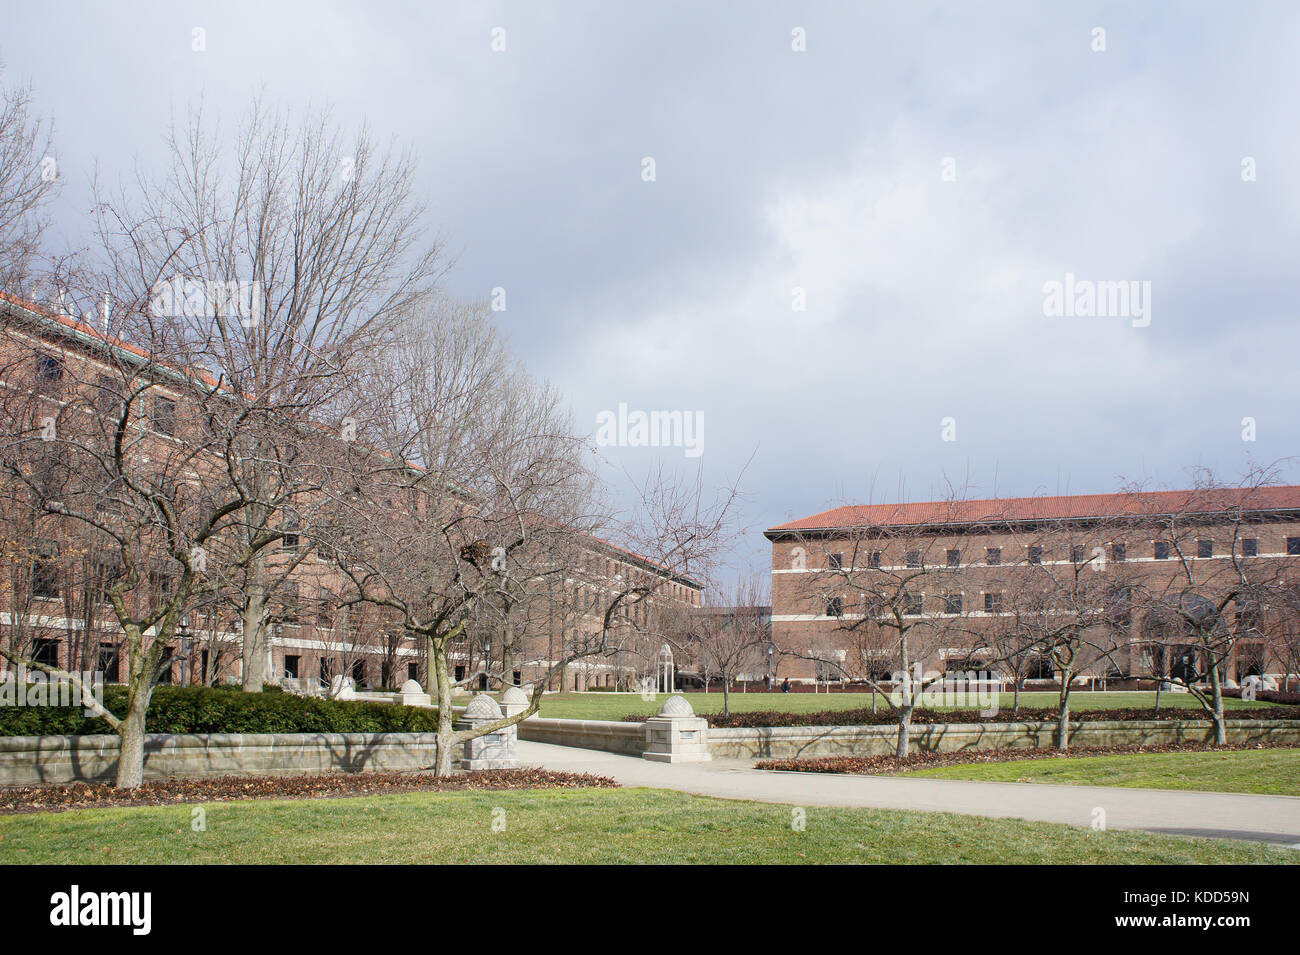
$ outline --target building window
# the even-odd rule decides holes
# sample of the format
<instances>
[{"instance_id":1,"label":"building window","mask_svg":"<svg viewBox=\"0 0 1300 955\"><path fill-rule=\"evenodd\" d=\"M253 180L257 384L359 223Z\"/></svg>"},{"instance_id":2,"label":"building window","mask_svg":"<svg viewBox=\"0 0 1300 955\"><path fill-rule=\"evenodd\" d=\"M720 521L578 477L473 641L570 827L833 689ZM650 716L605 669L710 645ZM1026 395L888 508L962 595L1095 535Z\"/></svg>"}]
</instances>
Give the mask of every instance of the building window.
<instances>
[{"instance_id":1,"label":"building window","mask_svg":"<svg viewBox=\"0 0 1300 955\"><path fill-rule=\"evenodd\" d=\"M868 559L868 566L871 568L880 568L882 565L882 553L879 551L870 551Z\"/></svg>"},{"instance_id":2,"label":"building window","mask_svg":"<svg viewBox=\"0 0 1300 955\"><path fill-rule=\"evenodd\" d=\"M1286 540L1286 552L1288 556L1300 556L1300 537L1288 537Z\"/></svg>"},{"instance_id":3,"label":"building window","mask_svg":"<svg viewBox=\"0 0 1300 955\"><path fill-rule=\"evenodd\" d=\"M407 679L412 680L418 680L418 663L411 662L407 664Z\"/></svg>"},{"instance_id":4,"label":"building window","mask_svg":"<svg viewBox=\"0 0 1300 955\"><path fill-rule=\"evenodd\" d=\"M55 668L59 667L59 643L58 639L35 638L32 643L32 660L36 663Z\"/></svg>"},{"instance_id":5,"label":"building window","mask_svg":"<svg viewBox=\"0 0 1300 955\"><path fill-rule=\"evenodd\" d=\"M1197 558L1209 558L1213 557L1214 547L1214 543L1212 539L1201 539L1197 541Z\"/></svg>"},{"instance_id":6,"label":"building window","mask_svg":"<svg viewBox=\"0 0 1300 955\"><path fill-rule=\"evenodd\" d=\"M174 589L176 579L165 567L152 567L149 571L148 579L151 590L162 599L169 599Z\"/></svg>"},{"instance_id":7,"label":"building window","mask_svg":"<svg viewBox=\"0 0 1300 955\"><path fill-rule=\"evenodd\" d=\"M299 544L299 521L296 514L288 513L283 520L281 530L281 538L280 547L281 551L297 551Z\"/></svg>"},{"instance_id":8,"label":"building window","mask_svg":"<svg viewBox=\"0 0 1300 955\"><path fill-rule=\"evenodd\" d=\"M97 669L101 672L106 683L120 683L120 645L100 642L97 657Z\"/></svg>"},{"instance_id":9,"label":"building window","mask_svg":"<svg viewBox=\"0 0 1300 955\"><path fill-rule=\"evenodd\" d=\"M324 686L330 686L333 675L333 667L330 658L326 657L319 657L319 681Z\"/></svg>"},{"instance_id":10,"label":"building window","mask_svg":"<svg viewBox=\"0 0 1300 955\"><path fill-rule=\"evenodd\" d=\"M947 566L951 568L959 567L961 563L961 553L960 549L947 549L946 556Z\"/></svg>"},{"instance_id":11,"label":"building window","mask_svg":"<svg viewBox=\"0 0 1300 955\"><path fill-rule=\"evenodd\" d=\"M833 553L827 555L829 569L834 570L838 570L842 569L842 561L843 557L842 553Z\"/></svg>"},{"instance_id":12,"label":"building window","mask_svg":"<svg viewBox=\"0 0 1300 955\"><path fill-rule=\"evenodd\" d=\"M1171 549L1169 542L1163 541L1154 541L1154 559L1159 560L1164 560L1169 559Z\"/></svg>"},{"instance_id":13,"label":"building window","mask_svg":"<svg viewBox=\"0 0 1300 955\"><path fill-rule=\"evenodd\" d=\"M1246 538L1242 540L1242 555L1248 557L1253 557L1258 555L1258 542L1256 538Z\"/></svg>"},{"instance_id":14,"label":"building window","mask_svg":"<svg viewBox=\"0 0 1300 955\"><path fill-rule=\"evenodd\" d=\"M39 394L51 397L61 396L63 388L64 368L62 359L56 356L42 354L37 356L36 361L35 380L36 390Z\"/></svg>"},{"instance_id":15,"label":"building window","mask_svg":"<svg viewBox=\"0 0 1300 955\"><path fill-rule=\"evenodd\" d=\"M906 565L910 568L919 568L922 566L921 553L919 550L911 550L906 553Z\"/></svg>"},{"instance_id":16,"label":"building window","mask_svg":"<svg viewBox=\"0 0 1300 955\"><path fill-rule=\"evenodd\" d=\"M923 608L923 600L922 595L909 593L904 593L903 598L905 615L918 615L922 614Z\"/></svg>"},{"instance_id":17,"label":"building window","mask_svg":"<svg viewBox=\"0 0 1300 955\"><path fill-rule=\"evenodd\" d=\"M842 616L843 612L842 599L839 597L832 597L827 601L826 612L826 616L837 617Z\"/></svg>"},{"instance_id":18,"label":"building window","mask_svg":"<svg viewBox=\"0 0 1300 955\"><path fill-rule=\"evenodd\" d=\"M122 574L122 567L113 557L106 555L100 555L95 558L91 571L92 575L91 585L92 589L91 599L96 604L109 604L108 590Z\"/></svg>"},{"instance_id":19,"label":"building window","mask_svg":"<svg viewBox=\"0 0 1300 955\"><path fill-rule=\"evenodd\" d=\"M1084 549L1082 545L1073 545L1071 548L1071 561L1076 564L1084 562Z\"/></svg>"},{"instance_id":20,"label":"building window","mask_svg":"<svg viewBox=\"0 0 1300 955\"><path fill-rule=\"evenodd\" d=\"M357 686L362 686L366 681L367 668L365 660L354 660L351 669L351 675L354 682Z\"/></svg>"},{"instance_id":21,"label":"building window","mask_svg":"<svg viewBox=\"0 0 1300 955\"><path fill-rule=\"evenodd\" d=\"M37 542L35 558L32 564L32 595L37 598L54 599L59 598L58 546L56 542L44 540Z\"/></svg>"},{"instance_id":22,"label":"building window","mask_svg":"<svg viewBox=\"0 0 1300 955\"><path fill-rule=\"evenodd\" d=\"M173 675L172 670L173 666L174 654L173 648L169 647L165 647L162 652L158 667L158 672L156 681L156 685L170 685L173 681Z\"/></svg>"},{"instance_id":23,"label":"building window","mask_svg":"<svg viewBox=\"0 0 1300 955\"><path fill-rule=\"evenodd\" d=\"M151 426L154 431L167 436L173 436L175 432L175 400L161 397L154 397L152 405L152 419Z\"/></svg>"},{"instance_id":24,"label":"building window","mask_svg":"<svg viewBox=\"0 0 1300 955\"><path fill-rule=\"evenodd\" d=\"M986 613L1001 613L1003 609L1003 593L984 593L984 608Z\"/></svg>"},{"instance_id":25,"label":"building window","mask_svg":"<svg viewBox=\"0 0 1300 955\"><path fill-rule=\"evenodd\" d=\"M1030 545L1027 549L1027 559L1030 564L1042 564L1043 548L1041 545Z\"/></svg>"},{"instance_id":26,"label":"building window","mask_svg":"<svg viewBox=\"0 0 1300 955\"><path fill-rule=\"evenodd\" d=\"M991 547L986 549L986 563L991 566L996 566L1001 564L1002 560L1002 549L999 547Z\"/></svg>"},{"instance_id":27,"label":"building window","mask_svg":"<svg viewBox=\"0 0 1300 955\"><path fill-rule=\"evenodd\" d=\"M106 375L98 376L93 402L95 410L102 418L106 419L106 424L115 427L117 423L116 419L120 416L122 404L114 379Z\"/></svg>"},{"instance_id":28,"label":"building window","mask_svg":"<svg viewBox=\"0 0 1300 955\"><path fill-rule=\"evenodd\" d=\"M299 587L297 583L290 582L283 584L282 597L282 622L291 625L299 623Z\"/></svg>"},{"instance_id":29,"label":"building window","mask_svg":"<svg viewBox=\"0 0 1300 955\"><path fill-rule=\"evenodd\" d=\"M1126 560L1126 544L1122 543L1112 543L1111 548L1111 560L1117 562L1122 562Z\"/></svg>"},{"instance_id":30,"label":"building window","mask_svg":"<svg viewBox=\"0 0 1300 955\"><path fill-rule=\"evenodd\" d=\"M963 596L959 593L944 594L943 600L944 614L957 615L962 613Z\"/></svg>"},{"instance_id":31,"label":"building window","mask_svg":"<svg viewBox=\"0 0 1300 955\"><path fill-rule=\"evenodd\" d=\"M455 667L454 680L458 684L465 679L465 665L459 665Z\"/></svg>"}]
</instances>

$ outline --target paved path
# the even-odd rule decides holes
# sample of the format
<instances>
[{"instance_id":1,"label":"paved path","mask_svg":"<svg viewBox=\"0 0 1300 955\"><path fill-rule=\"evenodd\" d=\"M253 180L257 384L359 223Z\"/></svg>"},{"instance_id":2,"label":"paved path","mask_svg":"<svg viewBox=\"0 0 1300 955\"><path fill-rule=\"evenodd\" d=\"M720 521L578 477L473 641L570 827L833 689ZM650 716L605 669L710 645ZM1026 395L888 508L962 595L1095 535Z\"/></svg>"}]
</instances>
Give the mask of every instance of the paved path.
<instances>
[{"instance_id":1,"label":"paved path","mask_svg":"<svg viewBox=\"0 0 1300 955\"><path fill-rule=\"evenodd\" d=\"M752 761L720 760L702 764L666 764L618 754L521 740L517 746L522 765L611 776L623 785L671 789L702 795L809 806L882 808L948 812L1002 818L1017 818L1085 826L1091 825L1095 807L1104 809L1107 828L1263 841L1300 848L1300 797L970 781L909 777L855 776L753 770Z\"/></svg>"}]
</instances>

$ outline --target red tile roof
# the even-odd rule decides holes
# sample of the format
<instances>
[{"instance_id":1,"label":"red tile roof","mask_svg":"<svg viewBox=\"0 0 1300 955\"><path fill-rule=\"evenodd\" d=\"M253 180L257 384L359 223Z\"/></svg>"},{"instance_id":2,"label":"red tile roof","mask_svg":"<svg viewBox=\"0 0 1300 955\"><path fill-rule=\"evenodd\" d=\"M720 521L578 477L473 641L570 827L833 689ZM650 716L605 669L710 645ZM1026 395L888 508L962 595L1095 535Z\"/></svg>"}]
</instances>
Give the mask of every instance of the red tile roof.
<instances>
[{"instance_id":1,"label":"red tile roof","mask_svg":"<svg viewBox=\"0 0 1300 955\"><path fill-rule=\"evenodd\" d=\"M991 523L1073 520L1118 517L1152 517L1189 511L1199 513L1241 508L1252 511L1300 509L1300 486L1272 486L1255 488L1219 488L1146 492L1012 498L868 505L845 505L771 528L765 533L770 536L792 531L930 525L952 523Z\"/></svg>"}]
</instances>

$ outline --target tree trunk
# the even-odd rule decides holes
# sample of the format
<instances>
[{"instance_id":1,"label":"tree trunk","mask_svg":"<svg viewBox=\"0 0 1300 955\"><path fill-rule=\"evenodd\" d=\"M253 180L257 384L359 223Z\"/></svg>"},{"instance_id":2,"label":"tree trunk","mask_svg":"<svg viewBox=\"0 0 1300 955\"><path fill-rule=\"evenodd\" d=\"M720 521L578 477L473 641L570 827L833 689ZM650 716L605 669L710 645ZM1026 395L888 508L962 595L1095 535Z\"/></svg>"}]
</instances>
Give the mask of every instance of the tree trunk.
<instances>
[{"instance_id":1,"label":"tree trunk","mask_svg":"<svg viewBox=\"0 0 1300 955\"><path fill-rule=\"evenodd\" d=\"M146 725L145 719L150 693L138 688L132 696L129 708L118 729L120 744L115 780L115 787L132 789L141 785L143 781L144 746Z\"/></svg>"},{"instance_id":2,"label":"tree trunk","mask_svg":"<svg viewBox=\"0 0 1300 955\"><path fill-rule=\"evenodd\" d=\"M1020 704L1020 698L1022 681L1018 676L1013 679L1014 690L1013 707L1013 717L1017 717Z\"/></svg>"},{"instance_id":3,"label":"tree trunk","mask_svg":"<svg viewBox=\"0 0 1300 955\"><path fill-rule=\"evenodd\" d=\"M724 672L723 677L724 711L724 715L730 715L730 677Z\"/></svg>"},{"instance_id":4,"label":"tree trunk","mask_svg":"<svg viewBox=\"0 0 1300 955\"><path fill-rule=\"evenodd\" d=\"M264 584L259 578L250 587L242 613L243 636L242 647L243 669L242 686L245 692L262 692L268 666L267 655L268 648L266 615L267 597Z\"/></svg>"},{"instance_id":5,"label":"tree trunk","mask_svg":"<svg viewBox=\"0 0 1300 955\"><path fill-rule=\"evenodd\" d=\"M1212 691L1212 718L1214 729L1216 745L1226 745L1227 741L1221 680L1219 666L1214 663L1209 669L1209 674Z\"/></svg>"},{"instance_id":6,"label":"tree trunk","mask_svg":"<svg viewBox=\"0 0 1300 955\"><path fill-rule=\"evenodd\" d=\"M115 777L115 786L119 788L136 788L142 784L147 709L152 693L154 674L150 665L149 654L144 651L142 635L137 631L127 633L128 655L128 680L130 687L126 711L117 730L119 737L119 754Z\"/></svg>"},{"instance_id":7,"label":"tree trunk","mask_svg":"<svg viewBox=\"0 0 1300 955\"><path fill-rule=\"evenodd\" d=\"M914 707L910 700L900 709L899 716L896 751L896 758L903 759L909 754L910 742L910 725Z\"/></svg>"},{"instance_id":8,"label":"tree trunk","mask_svg":"<svg viewBox=\"0 0 1300 955\"><path fill-rule=\"evenodd\" d=\"M1068 678L1064 684L1060 697L1057 732L1057 749L1067 751L1069 742L1070 706L1070 691Z\"/></svg>"},{"instance_id":9,"label":"tree trunk","mask_svg":"<svg viewBox=\"0 0 1300 955\"><path fill-rule=\"evenodd\" d=\"M440 777L451 775L454 752L453 738L454 734L453 714L445 642L430 640L431 661L437 684L438 708L438 739L435 769L435 775Z\"/></svg>"}]
</instances>

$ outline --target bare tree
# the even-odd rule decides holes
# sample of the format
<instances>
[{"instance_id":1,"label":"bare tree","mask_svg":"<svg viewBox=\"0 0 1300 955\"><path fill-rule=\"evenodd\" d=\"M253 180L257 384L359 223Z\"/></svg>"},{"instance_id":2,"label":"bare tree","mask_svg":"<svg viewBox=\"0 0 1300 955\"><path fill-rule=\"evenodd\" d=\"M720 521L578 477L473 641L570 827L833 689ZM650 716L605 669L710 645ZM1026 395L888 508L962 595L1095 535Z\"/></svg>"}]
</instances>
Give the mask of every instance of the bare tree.
<instances>
[{"instance_id":1,"label":"bare tree","mask_svg":"<svg viewBox=\"0 0 1300 955\"><path fill-rule=\"evenodd\" d=\"M132 332L130 346L53 312L14 309L5 327L2 410L12 429L0 443L0 465L6 476L6 513L28 511L42 537L75 542L74 550L111 556L114 570L103 591L124 640L128 673L126 712L119 716L104 709L75 674L0 647L7 660L44 671L81 688L88 707L109 722L121 739L116 779L119 787L135 787L142 781L145 716L152 693L188 608L204 589L208 558L237 537L241 501L210 480L213 442L194 413L217 386L192 366L169 329L135 310L124 310L118 319ZM42 558L57 563L57 552Z\"/></svg>"},{"instance_id":2,"label":"bare tree","mask_svg":"<svg viewBox=\"0 0 1300 955\"><path fill-rule=\"evenodd\" d=\"M970 642L960 618L963 610L956 572L961 563L962 537L951 529L961 502L954 494L924 523L913 523L902 504L861 524L830 535L801 534L793 552L799 564L799 596L809 614L834 618L844 642L852 644L856 652L828 652L815 646L787 647L787 653L812 660L826 669L866 682L883 695L899 721L895 754L901 759L909 753L911 721L920 692L943 677L941 672L925 673L923 662L951 646Z\"/></svg>"},{"instance_id":3,"label":"bare tree","mask_svg":"<svg viewBox=\"0 0 1300 955\"><path fill-rule=\"evenodd\" d=\"M658 585L648 578L622 582L603 597L598 627L569 635L534 686L529 708L522 714L473 731L453 728L449 656L459 640L506 622L503 611L595 581L594 535L604 517L598 483L587 461L584 440L575 434L555 391L534 381L510 358L482 308L444 303L443 308L414 315L402 345L376 357L383 365L370 378L385 384L348 455L349 473L336 490L332 538L321 542L354 587L353 602L372 604L392 614L398 626L426 643L439 709L438 773L449 773L454 750L467 739L508 726L535 712L553 676L575 662L615 652L625 608L646 598ZM684 485L651 481L637 525L644 530L635 540L669 573L686 573L721 539L734 493L710 505ZM478 662L460 683L483 677L497 686L511 677L496 666L497 656L479 650Z\"/></svg>"},{"instance_id":4,"label":"bare tree","mask_svg":"<svg viewBox=\"0 0 1300 955\"><path fill-rule=\"evenodd\" d=\"M33 115L30 89L8 86L0 73L0 290L21 298L28 293L35 263L42 252L42 242L48 223L46 210L59 185L58 167L52 144L50 125Z\"/></svg>"},{"instance_id":5,"label":"bare tree","mask_svg":"<svg viewBox=\"0 0 1300 955\"><path fill-rule=\"evenodd\" d=\"M770 629L764 612L770 600L760 579L752 576L740 579L724 601L711 591L703 606L691 614L685 649L694 658L704 674L716 674L722 679L724 699L724 713L729 715L731 684L740 673L762 665L762 657L770 641Z\"/></svg>"},{"instance_id":6,"label":"bare tree","mask_svg":"<svg viewBox=\"0 0 1300 955\"><path fill-rule=\"evenodd\" d=\"M217 371L239 409L240 426L226 433L224 478L242 501L245 564L230 571L240 578L244 689L259 692L270 668L269 622L277 592L291 581L294 567L270 567L265 540L282 539L290 518L303 523L313 511L304 502L320 497L320 471L304 466L302 448L311 442L310 428L324 424L348 436L361 358L391 345L397 317L428 298L444 268L439 244L425 235L423 205L416 199L412 156L376 147L365 127L348 139L325 114L310 115L296 124L255 102L246 120L229 140L198 110L168 138L170 165L161 177L139 176L132 193L97 201L101 237L116 278L183 326L193 360ZM290 531L301 541L304 560L314 538L306 526Z\"/></svg>"},{"instance_id":7,"label":"bare tree","mask_svg":"<svg viewBox=\"0 0 1300 955\"><path fill-rule=\"evenodd\" d=\"M1118 558L1124 548L1120 529L1104 521L1081 523L1064 520L1046 520L1017 535L1023 540L1022 553L1011 567L1009 603L1012 623L1000 661L1011 662L1013 658L1040 657L1050 662L1057 681L1057 748L1068 749L1072 693L1077 680L1097 667L1112 665L1131 616L1128 563Z\"/></svg>"},{"instance_id":8,"label":"bare tree","mask_svg":"<svg viewBox=\"0 0 1300 955\"><path fill-rule=\"evenodd\" d=\"M1284 563L1244 553L1243 542L1252 523L1252 513L1264 507L1263 495L1275 479L1273 467L1253 467L1235 484L1224 483L1207 470L1197 471L1194 488L1161 513L1150 514L1145 524L1154 530L1175 565L1172 573L1145 577L1135 597L1145 616L1138 645L1144 651L1139 658L1153 678L1184 687L1210 719L1217 745L1227 743L1223 698L1224 666L1244 641L1261 647L1265 640L1260 631L1270 605L1286 613ZM1176 649L1181 659L1169 667L1167 653Z\"/></svg>"}]
</instances>

